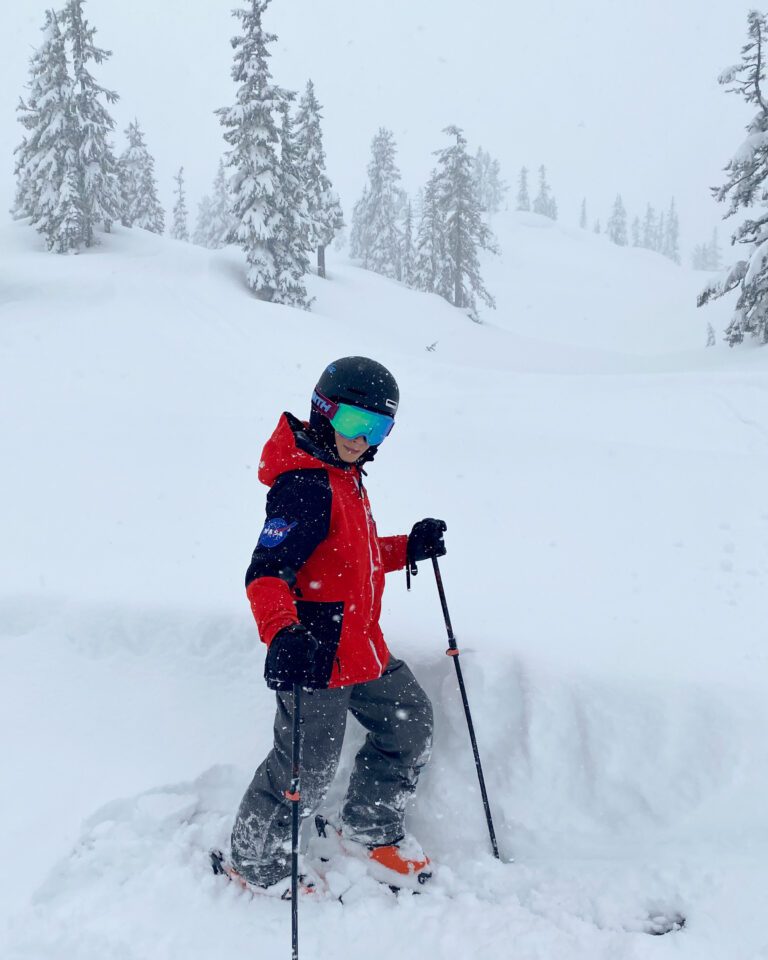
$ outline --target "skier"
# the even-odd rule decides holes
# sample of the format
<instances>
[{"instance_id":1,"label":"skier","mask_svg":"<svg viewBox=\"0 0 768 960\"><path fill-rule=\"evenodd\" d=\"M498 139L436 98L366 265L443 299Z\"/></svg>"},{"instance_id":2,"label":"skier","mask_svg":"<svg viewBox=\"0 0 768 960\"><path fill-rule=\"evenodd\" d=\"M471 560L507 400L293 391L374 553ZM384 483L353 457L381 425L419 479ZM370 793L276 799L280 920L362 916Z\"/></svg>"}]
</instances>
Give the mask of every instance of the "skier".
<instances>
[{"instance_id":1,"label":"skier","mask_svg":"<svg viewBox=\"0 0 768 960\"><path fill-rule=\"evenodd\" d=\"M262 641L268 646L264 678L277 697L273 748L258 768L238 810L231 837L231 865L244 881L278 896L289 893L291 803L284 793L291 776L292 685L308 690L302 705L301 814L305 817L322 803L338 767L348 711L369 731L357 755L337 827L343 844L376 865L402 876L428 876L428 859L414 839L404 834L404 810L431 751L432 705L406 664L390 654L378 623L385 574L445 554L443 521L429 518L415 524L409 536L379 537L362 479L364 464L372 460L392 428L399 401L399 390L393 375L379 363L363 357L345 357L327 366L314 390L308 424L285 412L262 452L258 478L268 486L265 523L246 575L246 590ZM319 880L305 863L301 870L303 891L311 890Z\"/></svg>"}]
</instances>

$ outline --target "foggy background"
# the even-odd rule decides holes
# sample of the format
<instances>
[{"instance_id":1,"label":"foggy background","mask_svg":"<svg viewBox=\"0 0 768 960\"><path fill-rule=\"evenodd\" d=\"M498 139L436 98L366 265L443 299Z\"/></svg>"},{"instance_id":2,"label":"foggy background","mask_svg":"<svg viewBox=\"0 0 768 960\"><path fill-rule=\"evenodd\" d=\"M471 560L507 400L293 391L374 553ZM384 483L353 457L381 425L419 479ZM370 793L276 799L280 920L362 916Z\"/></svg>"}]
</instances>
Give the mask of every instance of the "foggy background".
<instances>
[{"instance_id":1,"label":"foggy background","mask_svg":"<svg viewBox=\"0 0 768 960\"><path fill-rule=\"evenodd\" d=\"M340 194L347 222L365 181L371 139L380 125L394 130L404 187L413 195L423 185L434 162L432 152L447 143L440 130L452 122L464 128L472 154L481 145L500 161L513 209L520 166L529 167L529 190L535 195L538 165L545 163L562 224L577 227L582 198L586 195L590 228L597 217L604 227L617 192L622 194L630 222L649 203L666 210L673 195L680 210L682 263L689 265L692 245L707 239L725 209L711 199L708 187L722 183L722 168L738 145L751 112L740 98L726 95L716 76L738 59L746 37L746 14L755 3L742 0L648 0L637 6L606 0L545 0L523 5L498 0L334 0L273 0L265 16L265 28L277 34L271 66L276 83L300 91L311 76L323 109L328 172ZM107 65L92 67L98 82L119 92L121 99L113 108L116 153L122 152L126 124L136 116L144 129L166 209L172 208L172 175L184 165L192 228L202 194L209 192L224 145L214 109L233 103L231 37L239 27L231 12L237 0L133 0L88 0L84 13L98 31L96 41L114 53ZM0 200L7 211L13 198L13 149L22 137L14 109L27 81L27 60L40 39L46 0L19 0L4 6L0 44ZM730 232L726 223L719 236L724 249Z\"/></svg>"}]
</instances>

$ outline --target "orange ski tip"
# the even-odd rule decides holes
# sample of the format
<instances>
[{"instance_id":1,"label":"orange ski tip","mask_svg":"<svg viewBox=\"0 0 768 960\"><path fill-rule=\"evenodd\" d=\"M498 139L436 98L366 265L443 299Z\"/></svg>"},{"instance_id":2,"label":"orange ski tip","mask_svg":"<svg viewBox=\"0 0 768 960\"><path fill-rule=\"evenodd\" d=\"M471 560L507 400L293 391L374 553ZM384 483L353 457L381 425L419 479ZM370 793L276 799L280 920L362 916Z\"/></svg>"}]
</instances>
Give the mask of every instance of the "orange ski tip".
<instances>
[{"instance_id":1,"label":"orange ski tip","mask_svg":"<svg viewBox=\"0 0 768 960\"><path fill-rule=\"evenodd\" d=\"M391 845L373 848L370 853L370 858L382 866L402 875L418 874L431 864L428 856L421 860L413 860L403 859L397 846Z\"/></svg>"}]
</instances>

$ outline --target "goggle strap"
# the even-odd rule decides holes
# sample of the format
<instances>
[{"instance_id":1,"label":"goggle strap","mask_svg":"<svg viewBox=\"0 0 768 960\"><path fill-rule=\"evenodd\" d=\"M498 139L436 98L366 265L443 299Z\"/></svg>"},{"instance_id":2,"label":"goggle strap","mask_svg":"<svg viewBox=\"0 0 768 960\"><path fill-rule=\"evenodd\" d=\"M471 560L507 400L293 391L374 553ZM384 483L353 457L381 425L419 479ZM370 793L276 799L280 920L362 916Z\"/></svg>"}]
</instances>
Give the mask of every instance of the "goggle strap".
<instances>
[{"instance_id":1,"label":"goggle strap","mask_svg":"<svg viewBox=\"0 0 768 960\"><path fill-rule=\"evenodd\" d=\"M319 392L319 390L315 389L312 398L312 404L319 413L332 421L339 409L339 404L329 399Z\"/></svg>"}]
</instances>

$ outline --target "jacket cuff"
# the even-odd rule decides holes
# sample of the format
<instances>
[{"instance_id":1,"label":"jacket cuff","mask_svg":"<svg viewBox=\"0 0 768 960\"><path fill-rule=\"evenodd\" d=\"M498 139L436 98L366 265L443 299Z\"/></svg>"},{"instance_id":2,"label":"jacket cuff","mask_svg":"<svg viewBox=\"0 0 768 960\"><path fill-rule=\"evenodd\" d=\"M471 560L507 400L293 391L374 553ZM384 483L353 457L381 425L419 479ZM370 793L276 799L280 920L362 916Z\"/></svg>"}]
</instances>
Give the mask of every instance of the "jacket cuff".
<instances>
[{"instance_id":1,"label":"jacket cuff","mask_svg":"<svg viewBox=\"0 0 768 960\"><path fill-rule=\"evenodd\" d=\"M399 535L379 538L379 543L384 571L386 573L392 572L403 569L406 564L406 557L408 536L404 535Z\"/></svg>"},{"instance_id":2,"label":"jacket cuff","mask_svg":"<svg viewBox=\"0 0 768 960\"><path fill-rule=\"evenodd\" d=\"M276 634L285 627L299 622L294 601L287 583L282 579L275 577L261 577L252 581L247 588L247 594L258 629L261 640L268 646Z\"/></svg>"}]
</instances>

